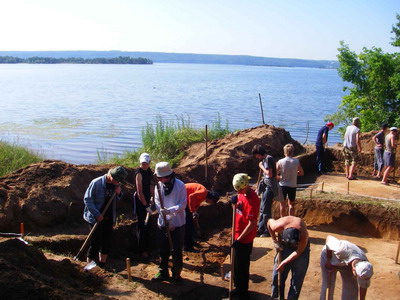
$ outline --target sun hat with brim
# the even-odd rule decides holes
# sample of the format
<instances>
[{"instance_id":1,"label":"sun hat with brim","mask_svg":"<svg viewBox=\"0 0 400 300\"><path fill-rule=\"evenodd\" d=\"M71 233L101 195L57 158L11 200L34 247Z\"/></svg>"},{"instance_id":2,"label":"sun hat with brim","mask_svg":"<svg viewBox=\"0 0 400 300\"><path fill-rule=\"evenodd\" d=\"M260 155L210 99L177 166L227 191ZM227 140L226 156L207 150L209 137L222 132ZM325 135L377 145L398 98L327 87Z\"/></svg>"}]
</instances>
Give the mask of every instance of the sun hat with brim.
<instances>
[{"instance_id":1,"label":"sun hat with brim","mask_svg":"<svg viewBox=\"0 0 400 300\"><path fill-rule=\"evenodd\" d=\"M157 177L165 177L171 175L173 172L168 162L160 162L156 164L155 169L155 173Z\"/></svg>"},{"instance_id":2,"label":"sun hat with brim","mask_svg":"<svg viewBox=\"0 0 400 300\"><path fill-rule=\"evenodd\" d=\"M390 131L398 131L398 128L396 127L392 127L391 126Z\"/></svg>"},{"instance_id":3,"label":"sun hat with brim","mask_svg":"<svg viewBox=\"0 0 400 300\"><path fill-rule=\"evenodd\" d=\"M121 166L117 166L117 167L110 169L109 173L113 179L121 183L123 183L125 180L128 174L127 170L123 167Z\"/></svg>"},{"instance_id":4,"label":"sun hat with brim","mask_svg":"<svg viewBox=\"0 0 400 300\"><path fill-rule=\"evenodd\" d=\"M147 153L143 153L140 155L139 162L142 163L150 163L151 159L150 160L150 155Z\"/></svg>"},{"instance_id":5,"label":"sun hat with brim","mask_svg":"<svg viewBox=\"0 0 400 300\"><path fill-rule=\"evenodd\" d=\"M360 287L364 288L368 288L370 285L370 280L373 274L373 266L367 261L360 261L356 263L355 267L355 271L357 275L357 280Z\"/></svg>"},{"instance_id":6,"label":"sun hat with brim","mask_svg":"<svg viewBox=\"0 0 400 300\"><path fill-rule=\"evenodd\" d=\"M249 181L250 177L247 174L243 173L237 173L233 178L233 179L232 183L235 190L237 191L241 190L245 188L249 185Z\"/></svg>"},{"instance_id":7,"label":"sun hat with brim","mask_svg":"<svg viewBox=\"0 0 400 300\"><path fill-rule=\"evenodd\" d=\"M290 228L286 228L282 233L282 240L284 243L290 247L295 248L297 247L300 237L300 232L298 229L291 227Z\"/></svg>"}]
</instances>

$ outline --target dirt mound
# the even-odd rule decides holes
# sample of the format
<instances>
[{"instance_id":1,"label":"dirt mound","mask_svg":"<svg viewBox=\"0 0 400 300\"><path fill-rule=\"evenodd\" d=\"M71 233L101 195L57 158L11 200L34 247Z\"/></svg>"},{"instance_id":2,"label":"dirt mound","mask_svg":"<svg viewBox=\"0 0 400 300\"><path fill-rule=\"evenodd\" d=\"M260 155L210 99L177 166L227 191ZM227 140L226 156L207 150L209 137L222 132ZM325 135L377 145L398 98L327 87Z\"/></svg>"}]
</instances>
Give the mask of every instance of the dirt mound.
<instances>
[{"instance_id":1,"label":"dirt mound","mask_svg":"<svg viewBox=\"0 0 400 300\"><path fill-rule=\"evenodd\" d=\"M74 222L82 222L82 214L84 206L83 201L83 196L87 187L91 180L106 173L111 166L81 165L76 165L70 164L60 161L49 161L48 160L38 163L32 164L25 168L16 171L4 177L0 178L0 231L7 231L18 230L20 222L23 222L28 232L39 228L48 227L60 224ZM128 182L133 182L133 169L128 169ZM133 187L128 184L124 186L124 190L130 192ZM127 201L132 192L125 195Z\"/></svg>"},{"instance_id":2,"label":"dirt mound","mask_svg":"<svg viewBox=\"0 0 400 300\"><path fill-rule=\"evenodd\" d=\"M94 298L94 291L103 285L102 281L91 274L81 272L76 265L72 264L68 258L61 261L47 260L43 253L35 248L27 245L18 239L12 239L0 242L0 267L1 271L0 284L0 288L3 299L75 299Z\"/></svg>"},{"instance_id":3,"label":"dirt mound","mask_svg":"<svg viewBox=\"0 0 400 300\"><path fill-rule=\"evenodd\" d=\"M199 182L203 183L208 187L221 191L232 190L231 180L235 173L242 172L249 174L255 180L257 180L258 172L257 160L252 155L252 149L254 145L259 144L263 145L269 154L277 158L283 157L283 146L289 143L293 144L295 148L295 156L305 152L305 149L296 141L291 138L290 133L281 128L268 125L263 125L257 127L244 130L233 133L223 138L212 141L208 146L207 153L208 166L207 173L207 180L205 180L205 157L206 151L204 143L197 143L193 145L187 150L187 154L176 169L177 174L183 178L185 182Z\"/></svg>"}]
</instances>

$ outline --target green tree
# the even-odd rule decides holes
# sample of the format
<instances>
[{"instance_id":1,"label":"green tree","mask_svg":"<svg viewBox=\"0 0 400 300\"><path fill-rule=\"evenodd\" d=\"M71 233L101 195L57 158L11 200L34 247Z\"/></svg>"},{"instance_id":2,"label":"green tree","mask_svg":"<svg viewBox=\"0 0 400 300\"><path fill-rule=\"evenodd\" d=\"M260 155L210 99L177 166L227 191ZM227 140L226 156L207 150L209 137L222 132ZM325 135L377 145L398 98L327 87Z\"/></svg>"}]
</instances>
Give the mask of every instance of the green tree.
<instances>
[{"instance_id":1,"label":"green tree","mask_svg":"<svg viewBox=\"0 0 400 300\"><path fill-rule=\"evenodd\" d=\"M352 85L343 88L350 93L344 96L337 112L332 115L328 115L325 119L340 124L349 124L353 117L359 117L362 122L362 131L376 130L382 122L386 122L391 126L400 126L400 53L385 53L379 48L374 47L371 49L363 48L362 52L358 55L354 52L342 41L340 44L338 59L340 64L338 72L342 79ZM393 31L396 35L395 41L391 44L399 43L400 33L400 22L393 27ZM400 21L400 17L398 14L396 18ZM345 128L341 128L342 133Z\"/></svg>"}]
</instances>

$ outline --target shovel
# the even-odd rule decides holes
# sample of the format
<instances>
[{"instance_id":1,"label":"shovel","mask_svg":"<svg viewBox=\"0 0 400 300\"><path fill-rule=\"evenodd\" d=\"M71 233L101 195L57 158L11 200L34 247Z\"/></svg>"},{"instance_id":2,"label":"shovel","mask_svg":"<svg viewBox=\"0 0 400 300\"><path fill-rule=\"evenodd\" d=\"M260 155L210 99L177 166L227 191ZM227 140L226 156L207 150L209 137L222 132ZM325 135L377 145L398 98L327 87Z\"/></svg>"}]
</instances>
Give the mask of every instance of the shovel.
<instances>
[{"instance_id":1,"label":"shovel","mask_svg":"<svg viewBox=\"0 0 400 300\"><path fill-rule=\"evenodd\" d=\"M78 260L80 255L82 252L86 247L93 235L100 223L101 222L96 222L95 224L88 235L82 246L77 254L74 258L74 260ZM114 192L103 210L102 214L100 215L104 216L105 213L109 207L116 196L116 193Z\"/></svg>"}]
</instances>

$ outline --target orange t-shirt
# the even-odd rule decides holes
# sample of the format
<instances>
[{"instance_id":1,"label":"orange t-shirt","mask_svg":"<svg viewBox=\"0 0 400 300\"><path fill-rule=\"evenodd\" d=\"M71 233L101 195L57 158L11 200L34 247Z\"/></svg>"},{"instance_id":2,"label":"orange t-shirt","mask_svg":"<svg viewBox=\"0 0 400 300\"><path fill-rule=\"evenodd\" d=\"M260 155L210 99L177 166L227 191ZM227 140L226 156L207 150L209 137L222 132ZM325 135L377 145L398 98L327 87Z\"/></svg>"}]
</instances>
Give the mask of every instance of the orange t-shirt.
<instances>
[{"instance_id":1,"label":"orange t-shirt","mask_svg":"<svg viewBox=\"0 0 400 300\"><path fill-rule=\"evenodd\" d=\"M208 190L202 185L198 183L187 183L185 185L187 192L187 204L191 212L195 212L206 198L208 193Z\"/></svg>"}]
</instances>

